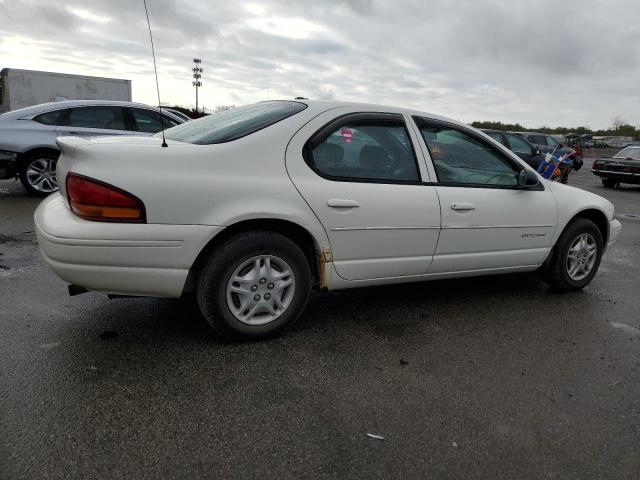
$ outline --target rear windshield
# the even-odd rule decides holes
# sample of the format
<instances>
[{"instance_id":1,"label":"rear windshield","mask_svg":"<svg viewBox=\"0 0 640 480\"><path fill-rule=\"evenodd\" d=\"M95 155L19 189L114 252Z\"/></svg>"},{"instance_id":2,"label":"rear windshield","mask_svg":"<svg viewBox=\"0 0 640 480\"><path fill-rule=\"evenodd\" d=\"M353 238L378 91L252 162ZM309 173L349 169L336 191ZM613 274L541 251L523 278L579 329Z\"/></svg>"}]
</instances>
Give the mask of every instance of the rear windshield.
<instances>
[{"instance_id":1,"label":"rear windshield","mask_svg":"<svg viewBox=\"0 0 640 480\"><path fill-rule=\"evenodd\" d=\"M629 158L636 160L640 160L640 148L629 148L629 147L624 149L615 155L613 158L620 158L624 159Z\"/></svg>"},{"instance_id":2,"label":"rear windshield","mask_svg":"<svg viewBox=\"0 0 640 480\"><path fill-rule=\"evenodd\" d=\"M305 109L306 105L302 103L289 101L267 101L235 108L219 113L188 122L165 131L166 139L195 144L212 144L228 142L251 134L276 123Z\"/></svg>"}]
</instances>

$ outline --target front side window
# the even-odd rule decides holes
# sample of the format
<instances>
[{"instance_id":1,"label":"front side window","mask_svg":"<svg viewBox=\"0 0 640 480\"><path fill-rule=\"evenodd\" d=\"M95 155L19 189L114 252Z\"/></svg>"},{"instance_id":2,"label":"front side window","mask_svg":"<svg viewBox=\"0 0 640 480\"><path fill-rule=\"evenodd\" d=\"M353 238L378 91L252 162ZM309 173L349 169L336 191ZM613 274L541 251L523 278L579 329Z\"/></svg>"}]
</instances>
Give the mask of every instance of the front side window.
<instances>
[{"instance_id":1,"label":"front side window","mask_svg":"<svg viewBox=\"0 0 640 480\"><path fill-rule=\"evenodd\" d=\"M161 118L159 113L154 111L136 108L132 108L131 110L136 126L137 131L148 133L156 133L162 130ZM179 122L163 114L164 122L164 128L167 129L180 124Z\"/></svg>"},{"instance_id":2,"label":"front side window","mask_svg":"<svg viewBox=\"0 0 640 480\"><path fill-rule=\"evenodd\" d=\"M532 154L532 148L530 144L520 137L516 135L507 135L508 140L509 142L510 148L513 152L525 154Z\"/></svg>"},{"instance_id":3,"label":"front side window","mask_svg":"<svg viewBox=\"0 0 640 480\"><path fill-rule=\"evenodd\" d=\"M283 120L303 110L307 107L304 103L290 101L267 101L235 108L185 123L168 130L165 134L166 139L195 144L212 144L223 143L239 139Z\"/></svg>"},{"instance_id":4,"label":"front side window","mask_svg":"<svg viewBox=\"0 0 640 480\"><path fill-rule=\"evenodd\" d=\"M122 130L126 130L122 107L100 106L89 106L87 107L80 107L71 109L68 121L70 127L79 127L101 129Z\"/></svg>"},{"instance_id":5,"label":"front side window","mask_svg":"<svg viewBox=\"0 0 640 480\"><path fill-rule=\"evenodd\" d=\"M415 157L409 136L403 122L397 121L360 120L338 126L324 137L311 142L310 154L307 160L311 167L321 175L337 180L392 182L416 182L420 180Z\"/></svg>"},{"instance_id":6,"label":"front side window","mask_svg":"<svg viewBox=\"0 0 640 480\"><path fill-rule=\"evenodd\" d=\"M54 111L43 113L33 117L33 121L46 125L57 125L62 115L65 110L58 110Z\"/></svg>"},{"instance_id":7,"label":"front side window","mask_svg":"<svg viewBox=\"0 0 640 480\"><path fill-rule=\"evenodd\" d=\"M530 135L527 137L529 141L535 144L542 145L546 145L546 144L544 136L540 135Z\"/></svg>"},{"instance_id":8,"label":"front side window","mask_svg":"<svg viewBox=\"0 0 640 480\"><path fill-rule=\"evenodd\" d=\"M428 148L440 183L461 184L490 185L510 187L517 186L517 173L512 163L476 136L451 126L416 119L422 136Z\"/></svg>"}]
</instances>

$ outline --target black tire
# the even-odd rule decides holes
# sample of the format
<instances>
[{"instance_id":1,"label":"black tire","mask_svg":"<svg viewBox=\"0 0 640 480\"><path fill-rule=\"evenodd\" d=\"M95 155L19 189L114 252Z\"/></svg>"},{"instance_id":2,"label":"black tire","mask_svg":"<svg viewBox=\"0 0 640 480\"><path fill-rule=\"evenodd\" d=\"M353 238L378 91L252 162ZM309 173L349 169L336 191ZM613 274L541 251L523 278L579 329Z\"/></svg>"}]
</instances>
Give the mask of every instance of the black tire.
<instances>
[{"instance_id":1,"label":"black tire","mask_svg":"<svg viewBox=\"0 0 640 480\"><path fill-rule=\"evenodd\" d=\"M558 240L552 252L552 256L543 275L544 279L550 286L559 291L575 291L580 290L590 283L597 272L601 259L603 251L603 241L601 232L598 228L592 221L585 218L577 218L570 222L565 229ZM567 263L569 251L572 245L582 234L589 234L595 241L597 249L595 255L595 261L588 274L580 280L576 280L569 275Z\"/></svg>"},{"instance_id":2,"label":"black tire","mask_svg":"<svg viewBox=\"0 0 640 480\"><path fill-rule=\"evenodd\" d=\"M609 188L613 188L619 183L617 180L604 177L606 178L601 178L602 183L605 187Z\"/></svg>"},{"instance_id":3,"label":"black tire","mask_svg":"<svg viewBox=\"0 0 640 480\"><path fill-rule=\"evenodd\" d=\"M19 178L23 186L31 195L45 197L58 191L57 184L55 177L55 167L60 154L53 151L45 151L28 154L19 167ZM31 165L37 162L44 162L48 164L47 171L48 177L45 182L47 184L39 188L31 182L28 172ZM56 183L56 188L51 190L52 180Z\"/></svg>"},{"instance_id":4,"label":"black tire","mask_svg":"<svg viewBox=\"0 0 640 480\"><path fill-rule=\"evenodd\" d=\"M263 231L248 231L228 239L213 252L199 275L196 290L196 297L202 315L217 334L225 339L246 341L263 339L277 335L293 325L299 318L306 306L309 297L312 281L310 265L305 255L299 246L288 238L275 232ZM268 323L260 325L251 325L243 322L234 316L227 302L227 287L232 275L243 263L259 255L274 256L286 262L292 271L295 287L289 303L285 310Z\"/></svg>"}]
</instances>

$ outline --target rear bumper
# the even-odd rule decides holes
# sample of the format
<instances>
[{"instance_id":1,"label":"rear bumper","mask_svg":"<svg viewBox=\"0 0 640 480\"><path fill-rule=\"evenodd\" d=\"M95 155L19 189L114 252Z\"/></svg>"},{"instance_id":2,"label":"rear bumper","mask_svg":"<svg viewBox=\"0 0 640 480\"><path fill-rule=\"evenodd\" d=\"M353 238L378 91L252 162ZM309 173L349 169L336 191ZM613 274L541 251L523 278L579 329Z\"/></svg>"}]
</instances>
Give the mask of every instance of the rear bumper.
<instances>
[{"instance_id":1,"label":"rear bumper","mask_svg":"<svg viewBox=\"0 0 640 480\"><path fill-rule=\"evenodd\" d=\"M116 294L144 296L177 297L181 295L191 266L208 241L224 228L195 225L125 224L92 222L83 220L72 214L60 194L54 194L43 201L36 211L34 220L36 233L43 258L51 269L63 280L90 290Z\"/></svg>"},{"instance_id":2,"label":"rear bumper","mask_svg":"<svg viewBox=\"0 0 640 480\"><path fill-rule=\"evenodd\" d=\"M622 172L613 171L602 169L591 169L592 173L597 176L604 178L615 180L621 183L640 184L640 173Z\"/></svg>"}]
</instances>

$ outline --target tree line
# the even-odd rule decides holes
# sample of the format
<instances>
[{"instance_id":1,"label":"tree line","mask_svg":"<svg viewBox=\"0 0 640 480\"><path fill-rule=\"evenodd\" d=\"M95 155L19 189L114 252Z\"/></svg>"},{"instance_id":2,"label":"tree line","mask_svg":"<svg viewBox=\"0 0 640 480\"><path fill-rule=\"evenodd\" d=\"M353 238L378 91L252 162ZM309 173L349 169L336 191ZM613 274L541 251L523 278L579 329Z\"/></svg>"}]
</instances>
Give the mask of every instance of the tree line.
<instances>
[{"instance_id":1,"label":"tree line","mask_svg":"<svg viewBox=\"0 0 640 480\"><path fill-rule=\"evenodd\" d=\"M518 123L513 124L496 121L475 121L470 124L476 128L500 130L503 131L534 131L547 134L552 134L565 135L570 133L581 134L590 134L596 136L619 136L632 137L636 140L640 140L640 128L630 124L624 119L620 117L616 117L611 121L611 126L607 129L594 130L587 126L581 126L569 128L567 127L549 127L545 126L537 128L529 128Z\"/></svg>"}]
</instances>

